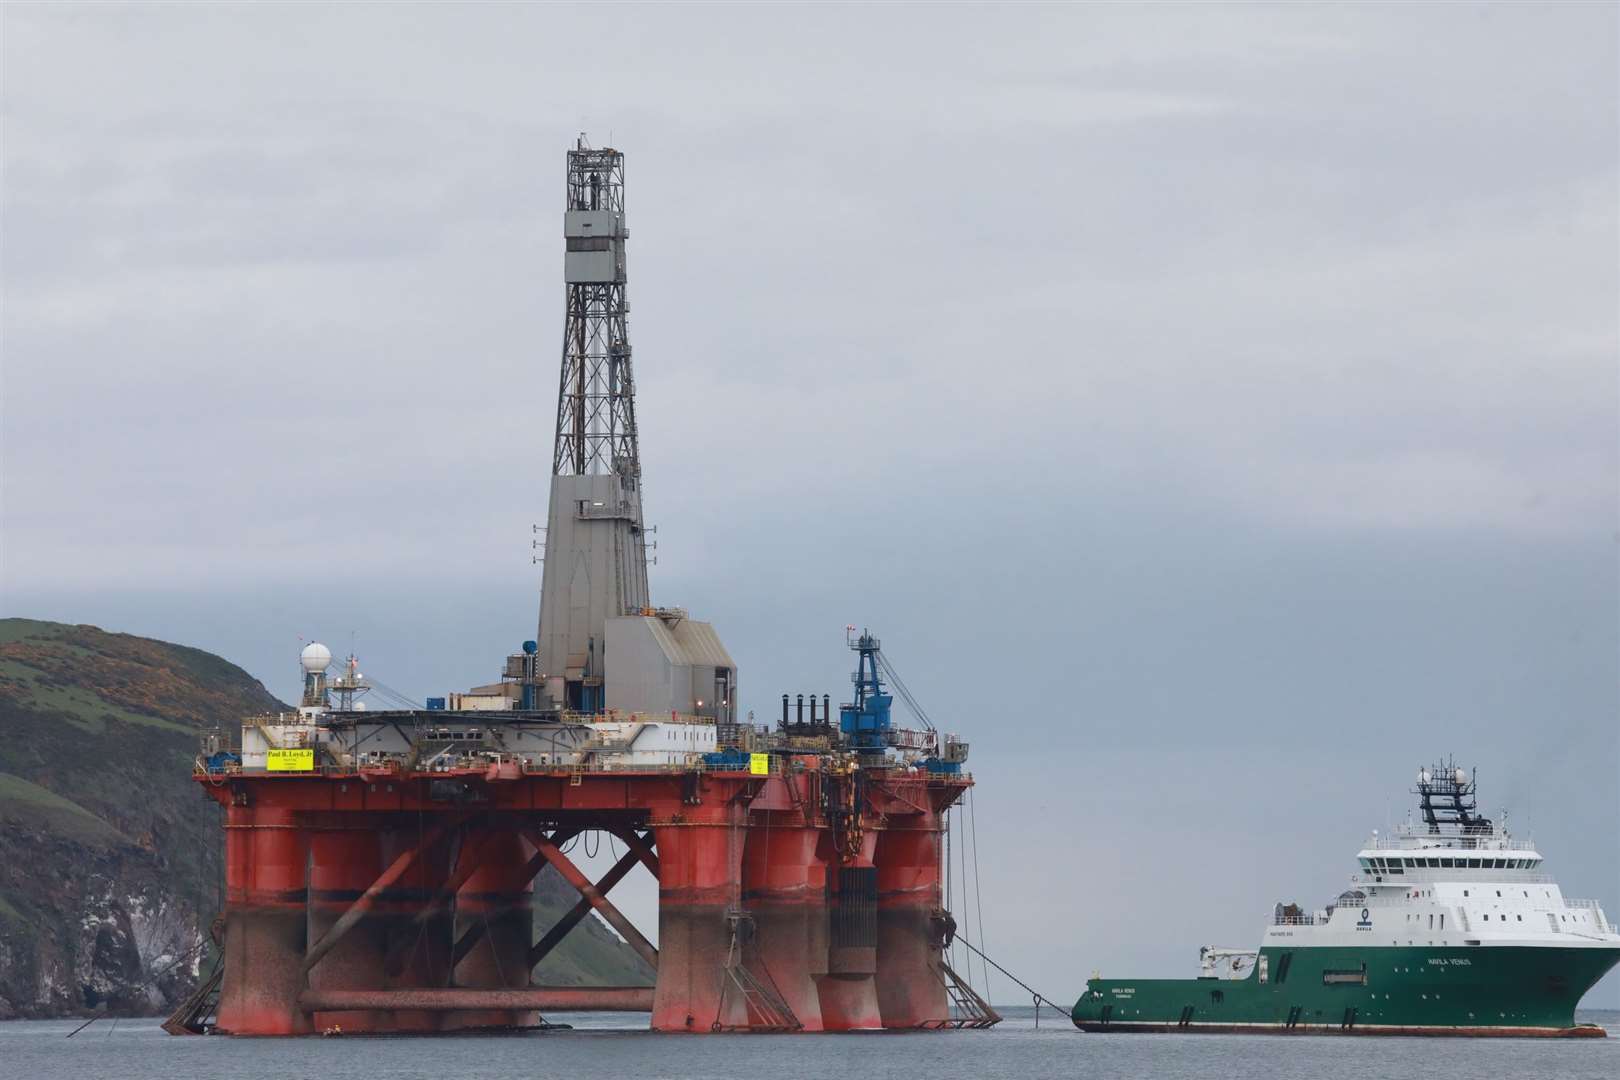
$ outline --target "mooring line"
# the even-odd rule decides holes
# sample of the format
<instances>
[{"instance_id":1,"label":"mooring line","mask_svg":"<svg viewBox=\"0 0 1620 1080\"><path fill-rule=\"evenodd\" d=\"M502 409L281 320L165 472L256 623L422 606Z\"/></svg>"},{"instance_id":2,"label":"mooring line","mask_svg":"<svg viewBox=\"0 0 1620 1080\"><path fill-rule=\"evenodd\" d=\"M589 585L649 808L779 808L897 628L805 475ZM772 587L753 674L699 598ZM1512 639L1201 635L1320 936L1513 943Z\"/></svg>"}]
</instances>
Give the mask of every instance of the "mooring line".
<instances>
[{"instance_id":1,"label":"mooring line","mask_svg":"<svg viewBox=\"0 0 1620 1080\"><path fill-rule=\"evenodd\" d=\"M970 941L960 934L955 934L954 940L959 941L968 949L1026 991L1030 993L1037 1011L1036 1019L1037 1027L1039 1022L1039 1008L1043 1004L1061 1013L1068 1013L1069 1009L1054 1002L1049 998L1035 990L987 955Z\"/></svg>"}]
</instances>

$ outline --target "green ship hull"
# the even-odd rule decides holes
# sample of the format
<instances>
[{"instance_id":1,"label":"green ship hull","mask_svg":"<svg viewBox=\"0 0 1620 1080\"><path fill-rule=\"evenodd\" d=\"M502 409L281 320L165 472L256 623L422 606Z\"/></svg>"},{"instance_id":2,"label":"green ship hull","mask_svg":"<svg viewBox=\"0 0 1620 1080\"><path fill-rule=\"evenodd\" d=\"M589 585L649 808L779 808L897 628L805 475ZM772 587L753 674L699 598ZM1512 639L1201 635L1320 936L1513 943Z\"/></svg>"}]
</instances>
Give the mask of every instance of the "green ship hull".
<instances>
[{"instance_id":1,"label":"green ship hull","mask_svg":"<svg viewBox=\"0 0 1620 1080\"><path fill-rule=\"evenodd\" d=\"M1124 980L1093 978L1071 1013L1074 1024L1087 1032L1191 1032L1470 1035L1475 1036L1604 1037L1602 1027L1576 1024L1573 1013L1583 994L1620 960L1620 949L1580 947L1317 947L1259 950L1261 961L1245 979Z\"/></svg>"}]
</instances>

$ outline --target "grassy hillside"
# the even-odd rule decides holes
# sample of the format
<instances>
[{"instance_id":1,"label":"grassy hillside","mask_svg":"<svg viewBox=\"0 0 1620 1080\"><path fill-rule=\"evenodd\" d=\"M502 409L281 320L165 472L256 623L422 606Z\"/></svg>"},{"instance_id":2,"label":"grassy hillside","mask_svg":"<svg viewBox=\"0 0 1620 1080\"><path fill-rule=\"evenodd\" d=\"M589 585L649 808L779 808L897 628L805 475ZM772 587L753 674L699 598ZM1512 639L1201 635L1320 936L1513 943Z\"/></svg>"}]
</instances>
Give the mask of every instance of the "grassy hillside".
<instances>
[{"instance_id":1,"label":"grassy hillside","mask_svg":"<svg viewBox=\"0 0 1620 1080\"><path fill-rule=\"evenodd\" d=\"M205 957L207 927L220 907L222 841L219 808L204 797L190 777L200 734L221 725L229 729L246 714L288 709L244 670L202 650L98 629L22 619L0 621L0 1017L62 1015L102 1007L124 1014L162 1013L189 990ZM558 984L650 982L650 974L637 956L594 917L581 925L536 973L537 981ZM542 930L578 899L549 869L536 880L536 926Z\"/></svg>"}]
</instances>

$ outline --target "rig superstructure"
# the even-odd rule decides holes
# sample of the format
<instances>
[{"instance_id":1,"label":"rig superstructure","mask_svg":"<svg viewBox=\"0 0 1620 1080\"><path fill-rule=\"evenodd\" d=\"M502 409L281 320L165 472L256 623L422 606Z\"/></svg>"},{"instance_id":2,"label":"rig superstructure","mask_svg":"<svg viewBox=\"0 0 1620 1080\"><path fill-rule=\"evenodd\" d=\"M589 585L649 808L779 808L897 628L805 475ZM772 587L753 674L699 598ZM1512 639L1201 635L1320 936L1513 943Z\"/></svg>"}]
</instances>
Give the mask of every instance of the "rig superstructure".
<instances>
[{"instance_id":1,"label":"rig superstructure","mask_svg":"<svg viewBox=\"0 0 1620 1080\"><path fill-rule=\"evenodd\" d=\"M247 718L238 741L215 735L198 758L196 780L225 810L226 884L221 971L167 1024L168 1030L255 1034L428 1032L541 1026L546 1010L647 1008L660 1031L800 1031L988 1026L999 1017L945 962L955 923L942 897L942 845L947 813L969 787L966 744L933 728L896 726L889 683L911 700L871 634L849 635L856 658L853 701L833 713L831 695L783 698L781 721L773 729L737 719L737 668L712 625L650 603L628 319L623 154L580 143L569 152L564 221L567 304L537 636L506 660L500 681L405 709L367 709L357 698L369 685L352 662L334 679L324 645L304 649L304 697L295 713ZM594 911L657 971L653 987L544 987L531 984L534 966ZM659 881L656 948L607 897L639 865ZM551 864L581 895L573 911L537 938L529 896L536 873ZM627 852L594 882L565 853L569 839L594 829L619 838Z\"/></svg>"}]
</instances>

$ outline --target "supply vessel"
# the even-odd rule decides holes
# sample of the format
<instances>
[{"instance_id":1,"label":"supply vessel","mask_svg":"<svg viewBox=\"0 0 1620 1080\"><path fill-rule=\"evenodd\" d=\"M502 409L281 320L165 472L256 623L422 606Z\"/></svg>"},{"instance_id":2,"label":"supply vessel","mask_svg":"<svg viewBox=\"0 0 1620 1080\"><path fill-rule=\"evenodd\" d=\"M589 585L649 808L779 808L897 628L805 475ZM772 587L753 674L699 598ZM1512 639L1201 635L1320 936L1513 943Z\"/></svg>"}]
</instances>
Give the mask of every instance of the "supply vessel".
<instances>
[{"instance_id":1,"label":"supply vessel","mask_svg":"<svg viewBox=\"0 0 1620 1080\"><path fill-rule=\"evenodd\" d=\"M1504 823L1478 816L1475 776L1450 761L1416 775L1421 821L1373 838L1357 855L1359 867L1347 890L1319 911L1278 903L1257 950L1203 948L1197 979L1091 979L1071 1012L1074 1024L1087 1032L1200 1032L1603 1037L1601 1026L1575 1023L1574 1010L1585 992L1620 961L1620 938L1597 901L1568 899L1547 873L1534 842L1513 837Z\"/></svg>"},{"instance_id":2,"label":"supply vessel","mask_svg":"<svg viewBox=\"0 0 1620 1080\"><path fill-rule=\"evenodd\" d=\"M165 1026L174 1034L208 1031L244 1035L428 1033L542 1027L547 1013L581 1009L647 1010L658 1031L832 1031L990 1026L1000 1018L946 959L956 920L946 908L942 857L950 813L970 786L966 741L938 731L908 693L874 634L846 629L855 664L851 699L835 706L830 693L785 693L774 725L739 714L737 667L714 625L651 600L627 288L624 154L581 141L568 154L563 218L565 321L536 635L504 660L499 681L393 708L369 709L362 695L379 690L352 662L334 674L330 649L314 643L301 656L304 691L297 711L250 718L209 738L194 768L200 790L224 808L225 907L219 924L222 964ZM533 969L583 919L599 915L657 972L651 986L535 986ZM608 893L632 872L657 878L656 945L615 906ZM530 900L535 875L550 865L580 894L577 905L554 926L536 927ZM570 840L590 832L616 837L625 854L595 881L569 857ZM909 728L891 718L897 691L918 720Z\"/></svg>"}]
</instances>

